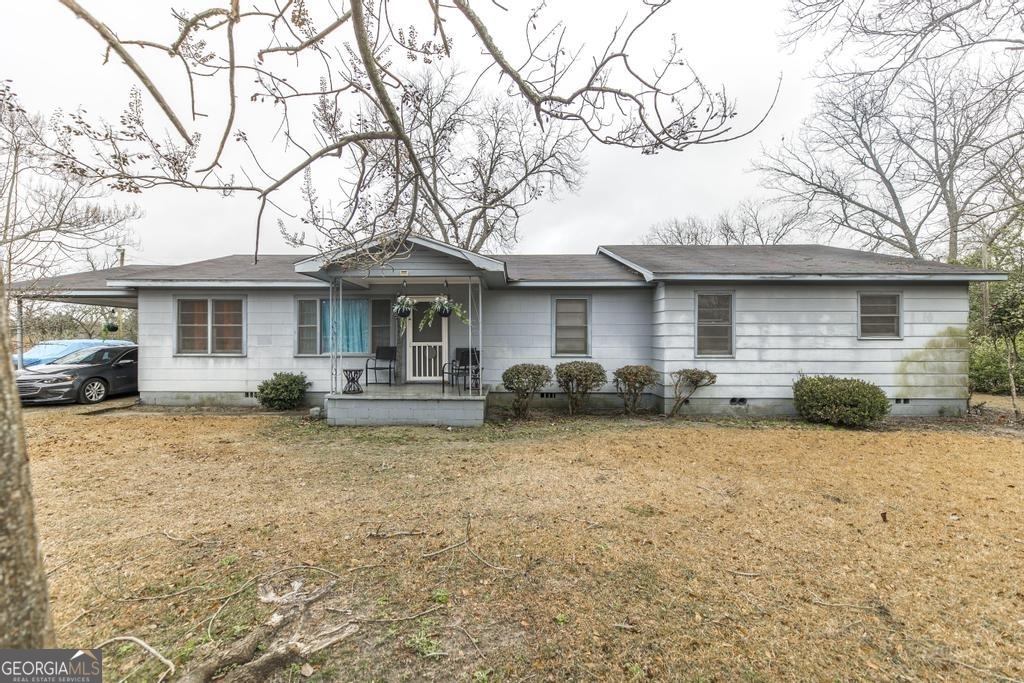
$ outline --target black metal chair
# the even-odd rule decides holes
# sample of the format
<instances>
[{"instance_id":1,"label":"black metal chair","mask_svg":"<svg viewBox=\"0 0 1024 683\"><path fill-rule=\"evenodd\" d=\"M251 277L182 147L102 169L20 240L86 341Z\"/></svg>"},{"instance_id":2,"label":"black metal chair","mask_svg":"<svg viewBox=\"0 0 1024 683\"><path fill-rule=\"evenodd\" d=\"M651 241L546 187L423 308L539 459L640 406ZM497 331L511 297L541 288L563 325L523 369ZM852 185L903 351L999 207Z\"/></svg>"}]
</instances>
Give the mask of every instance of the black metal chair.
<instances>
[{"instance_id":1,"label":"black metal chair","mask_svg":"<svg viewBox=\"0 0 1024 683\"><path fill-rule=\"evenodd\" d=\"M469 389L471 378L473 382L472 386L477 386L479 381L480 363L479 349L475 348L456 347L454 359L450 363L446 363L442 369L442 380L450 382L451 386L458 388L460 393L463 388Z\"/></svg>"},{"instance_id":2,"label":"black metal chair","mask_svg":"<svg viewBox=\"0 0 1024 683\"><path fill-rule=\"evenodd\" d=\"M377 371L385 371L389 374L387 383L390 387L393 383L395 372L395 365L397 357L397 347L393 346L378 346L375 351L374 357L367 359L365 369L365 384L374 384L383 383L377 381ZM371 371L373 373L371 382Z\"/></svg>"}]
</instances>

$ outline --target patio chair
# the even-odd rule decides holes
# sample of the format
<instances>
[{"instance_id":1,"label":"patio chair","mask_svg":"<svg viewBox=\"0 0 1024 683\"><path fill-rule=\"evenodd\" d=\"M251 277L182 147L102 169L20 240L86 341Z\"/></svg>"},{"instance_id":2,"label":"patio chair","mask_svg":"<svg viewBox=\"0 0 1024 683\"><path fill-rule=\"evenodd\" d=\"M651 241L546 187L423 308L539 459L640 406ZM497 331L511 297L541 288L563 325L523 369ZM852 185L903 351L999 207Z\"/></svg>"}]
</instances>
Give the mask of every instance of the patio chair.
<instances>
[{"instance_id":1,"label":"patio chair","mask_svg":"<svg viewBox=\"0 0 1024 683\"><path fill-rule=\"evenodd\" d=\"M479 350L475 348L471 349L463 347L456 347L453 361L446 363L442 370L442 376L461 392L463 388L469 389L471 378L475 387L479 381Z\"/></svg>"},{"instance_id":2,"label":"patio chair","mask_svg":"<svg viewBox=\"0 0 1024 683\"><path fill-rule=\"evenodd\" d=\"M390 387L393 384L397 354L397 346L378 346L373 357L366 360L365 369L365 384L374 384L383 383L377 381L377 372L386 370L388 379L387 383ZM373 372L371 381L371 372Z\"/></svg>"}]
</instances>

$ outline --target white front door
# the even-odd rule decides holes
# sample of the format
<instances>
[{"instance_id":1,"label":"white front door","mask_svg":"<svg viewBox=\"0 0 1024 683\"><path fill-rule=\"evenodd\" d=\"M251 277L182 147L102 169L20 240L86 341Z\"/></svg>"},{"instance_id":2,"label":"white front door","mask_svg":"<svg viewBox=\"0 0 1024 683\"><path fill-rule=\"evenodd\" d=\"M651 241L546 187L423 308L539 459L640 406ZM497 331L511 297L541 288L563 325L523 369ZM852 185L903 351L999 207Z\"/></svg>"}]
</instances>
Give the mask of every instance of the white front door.
<instances>
[{"instance_id":1,"label":"white front door","mask_svg":"<svg viewBox=\"0 0 1024 683\"><path fill-rule=\"evenodd\" d=\"M435 316L432 324L419 331L419 325L424 313L430 306L431 302L416 302L406 328L407 352L407 368L406 379L410 382L440 381L442 377L442 367L447 361L448 335L448 319Z\"/></svg>"}]
</instances>

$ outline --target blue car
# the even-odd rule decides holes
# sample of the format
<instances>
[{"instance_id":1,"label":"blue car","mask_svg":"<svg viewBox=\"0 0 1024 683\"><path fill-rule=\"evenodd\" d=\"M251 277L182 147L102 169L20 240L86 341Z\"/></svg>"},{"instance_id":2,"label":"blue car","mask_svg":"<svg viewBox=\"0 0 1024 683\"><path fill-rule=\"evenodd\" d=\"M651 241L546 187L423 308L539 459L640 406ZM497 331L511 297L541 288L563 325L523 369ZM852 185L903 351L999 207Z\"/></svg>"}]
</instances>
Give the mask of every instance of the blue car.
<instances>
[{"instance_id":1,"label":"blue car","mask_svg":"<svg viewBox=\"0 0 1024 683\"><path fill-rule=\"evenodd\" d=\"M74 351L101 346L134 346L134 342L118 340L76 339L66 339L62 340L52 340L39 343L24 353L23 363L24 367L51 363L53 361ZM18 354L13 354L12 359L14 366L18 367Z\"/></svg>"}]
</instances>

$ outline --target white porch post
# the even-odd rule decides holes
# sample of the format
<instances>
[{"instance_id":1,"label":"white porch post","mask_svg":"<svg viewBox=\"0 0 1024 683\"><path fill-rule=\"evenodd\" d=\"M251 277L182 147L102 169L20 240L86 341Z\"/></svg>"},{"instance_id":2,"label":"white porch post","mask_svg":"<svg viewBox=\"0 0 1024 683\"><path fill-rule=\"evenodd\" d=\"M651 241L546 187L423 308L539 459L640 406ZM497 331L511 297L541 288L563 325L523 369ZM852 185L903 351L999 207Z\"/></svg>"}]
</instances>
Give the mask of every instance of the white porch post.
<instances>
[{"instance_id":1,"label":"white porch post","mask_svg":"<svg viewBox=\"0 0 1024 683\"><path fill-rule=\"evenodd\" d=\"M482 339L483 321L482 280L478 278L478 357L477 361L478 385L478 395L483 396L483 380L482 373L483 357L482 353L483 349Z\"/></svg>"}]
</instances>

